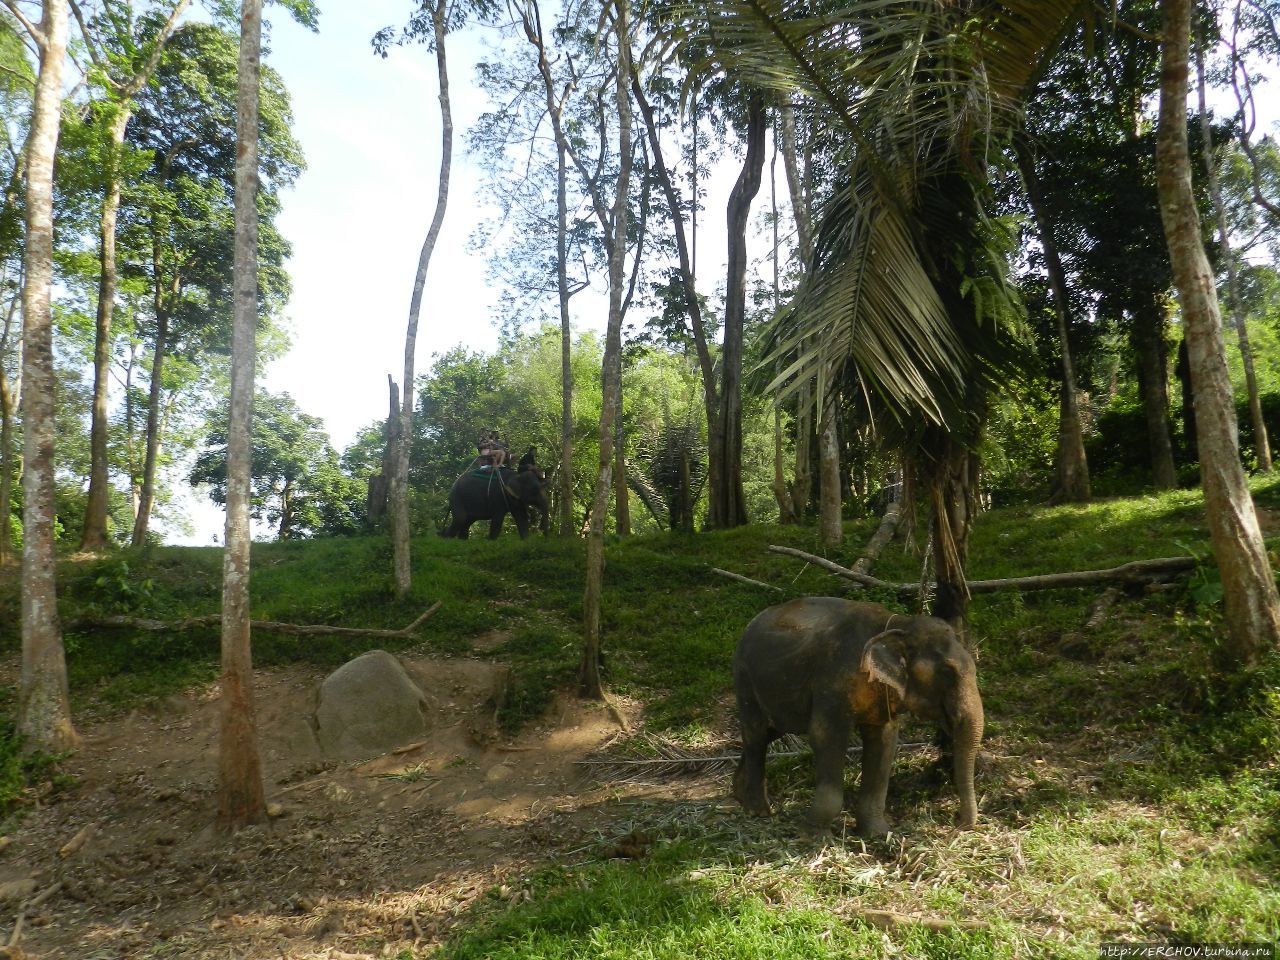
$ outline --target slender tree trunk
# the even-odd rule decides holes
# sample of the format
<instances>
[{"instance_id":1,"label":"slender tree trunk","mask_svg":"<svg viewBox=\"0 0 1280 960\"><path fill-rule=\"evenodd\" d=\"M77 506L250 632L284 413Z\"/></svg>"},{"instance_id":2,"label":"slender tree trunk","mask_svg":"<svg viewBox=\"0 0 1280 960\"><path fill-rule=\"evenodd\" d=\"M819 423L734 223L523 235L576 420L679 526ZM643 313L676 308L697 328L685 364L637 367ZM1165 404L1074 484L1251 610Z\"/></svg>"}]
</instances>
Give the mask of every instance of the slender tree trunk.
<instances>
[{"instance_id":1,"label":"slender tree trunk","mask_svg":"<svg viewBox=\"0 0 1280 960\"><path fill-rule=\"evenodd\" d=\"M445 44L447 8L446 0L436 0L432 13L433 33L436 57L442 130L441 158L435 212L419 258L411 299L404 351L404 370L402 384L401 430L395 468L390 485L390 498L394 560L395 593L400 598L407 596L411 588L410 531L408 492L409 451L412 440L412 420L414 389L414 364L418 323L428 268L443 224L449 193L452 151L453 126Z\"/></svg>"},{"instance_id":2,"label":"slender tree trunk","mask_svg":"<svg viewBox=\"0 0 1280 960\"><path fill-rule=\"evenodd\" d=\"M169 317L166 310L158 308L156 338L154 346L149 389L146 435L146 448L140 494L131 541L133 547L139 547L145 544L149 526L149 520L153 508L157 466L161 440L160 411L162 392L162 376L168 348Z\"/></svg>"},{"instance_id":3,"label":"slender tree trunk","mask_svg":"<svg viewBox=\"0 0 1280 960\"><path fill-rule=\"evenodd\" d=\"M100 218L100 277L95 329L94 378L90 439L91 464L85 517L80 546L82 550L101 550L106 546L109 484L108 471L108 393L112 322L117 285L116 246L116 227L121 194L119 167L127 125L131 116L131 106L127 104L118 107L108 127L108 147L104 173L107 182Z\"/></svg>"},{"instance_id":4,"label":"slender tree trunk","mask_svg":"<svg viewBox=\"0 0 1280 960\"><path fill-rule=\"evenodd\" d=\"M632 146L630 87L632 77L629 0L613 0L615 28L618 46L616 80L619 168L612 214L612 230L609 236L609 309L602 369L602 400L599 436L599 463L589 524L584 611L585 642L579 682L581 696L600 700L603 696L599 665L601 646L600 627L604 566L604 530L611 475L611 452L615 415L620 406L621 370L621 336Z\"/></svg>"},{"instance_id":5,"label":"slender tree trunk","mask_svg":"<svg viewBox=\"0 0 1280 960\"><path fill-rule=\"evenodd\" d=\"M802 182L798 155L797 138L794 110L789 100L781 101L779 131L789 196L796 228L802 266L804 270L810 269L813 256L813 224L806 191ZM793 513L798 518L804 517L808 511L813 485L811 454L813 443L813 429L812 396L810 386L806 381L797 392L796 411L795 471L791 492Z\"/></svg>"},{"instance_id":6,"label":"slender tree trunk","mask_svg":"<svg viewBox=\"0 0 1280 960\"><path fill-rule=\"evenodd\" d=\"M536 0L530 0L521 7L521 17L526 37L537 52L539 69L543 82L547 110L557 148L557 286L561 326L561 378L562 382L561 439L558 507L560 536L575 536L573 513L573 418L572 407L573 385L571 361L572 333L569 309L571 295L568 279L568 225L567 186L568 146L561 124L564 101L556 98L555 84L546 54L539 7Z\"/></svg>"},{"instance_id":7,"label":"slender tree trunk","mask_svg":"<svg viewBox=\"0 0 1280 960\"><path fill-rule=\"evenodd\" d=\"M1185 454L1189 461L1199 463L1198 433L1194 403L1194 391L1190 371L1190 360L1185 336L1178 346L1174 374L1179 386L1181 397L1183 433L1183 445Z\"/></svg>"},{"instance_id":8,"label":"slender tree trunk","mask_svg":"<svg viewBox=\"0 0 1280 960\"><path fill-rule=\"evenodd\" d=\"M262 0L243 0L238 74L237 149L235 180L234 318L227 465L227 494L221 630L221 720L219 762L218 823L223 830L233 830L265 819L266 811L254 712L250 614L250 499L252 416L256 354L255 336L258 314L258 221L257 206L259 90Z\"/></svg>"},{"instance_id":9,"label":"slender tree trunk","mask_svg":"<svg viewBox=\"0 0 1280 960\"><path fill-rule=\"evenodd\" d=\"M106 546L109 487L107 441L108 374L111 349L111 329L117 285L116 248L116 228L121 195L120 166L127 127L133 111L133 100L154 73L179 17L190 0L178 0L156 38L150 56L127 82L117 87L120 101L108 127L107 158L104 171L106 182L100 220L100 274L95 333L94 379L90 442L91 462L86 511L81 541L81 550L100 550Z\"/></svg>"},{"instance_id":10,"label":"slender tree trunk","mask_svg":"<svg viewBox=\"0 0 1280 960\"><path fill-rule=\"evenodd\" d=\"M563 537L574 535L573 512L573 422L572 330L569 311L569 290L567 270L568 245L567 174L567 160L563 137L559 130L559 115L553 114L557 140L557 285L561 326L561 377L562 385L561 424L559 534Z\"/></svg>"},{"instance_id":11,"label":"slender tree trunk","mask_svg":"<svg viewBox=\"0 0 1280 960\"><path fill-rule=\"evenodd\" d=\"M282 542L290 539L293 522L292 481L287 478L281 491L281 514L277 539Z\"/></svg>"},{"instance_id":12,"label":"slender tree trunk","mask_svg":"<svg viewBox=\"0 0 1280 960\"><path fill-rule=\"evenodd\" d=\"M22 665L17 728L26 749L59 752L74 748L78 739L71 720L65 657L57 611L54 534L55 422L55 387L51 307L54 164L60 127L67 31L67 6L64 0L43 0L38 42L40 61L27 147L26 244L24 251L22 393L24 456L23 484Z\"/></svg>"},{"instance_id":13,"label":"slender tree trunk","mask_svg":"<svg viewBox=\"0 0 1280 960\"><path fill-rule=\"evenodd\" d=\"M827 547L837 546L843 541L842 505L840 467L840 449L837 424L838 396L834 391L829 391L824 406L820 436L820 499L819 522L820 540Z\"/></svg>"},{"instance_id":14,"label":"slender tree trunk","mask_svg":"<svg viewBox=\"0 0 1280 960\"><path fill-rule=\"evenodd\" d=\"M1055 461L1055 488L1050 499L1050 503L1067 502L1082 503L1091 500L1090 480L1077 398L1077 388L1069 340L1070 304L1066 279L1052 227L1043 205L1033 158L1025 144L1020 139L1015 152L1043 251L1053 297L1060 351L1062 378L1058 443Z\"/></svg>"},{"instance_id":15,"label":"slender tree trunk","mask_svg":"<svg viewBox=\"0 0 1280 960\"><path fill-rule=\"evenodd\" d=\"M627 467L625 452L625 439L622 424L621 410L615 411L614 436L614 471L615 531L618 536L629 536L631 532ZM621 405L621 398L619 398L619 408Z\"/></svg>"},{"instance_id":16,"label":"slender tree trunk","mask_svg":"<svg viewBox=\"0 0 1280 960\"><path fill-rule=\"evenodd\" d=\"M713 528L730 528L748 523L742 477L742 457L741 389L743 338L746 304L745 276L747 263L746 228L752 202L761 186L765 149L766 113L762 97L752 93L748 107L745 135L747 149L742 169L727 204L728 252L724 333L721 361L721 377L719 430L715 440L720 444L718 484L711 487L708 523Z\"/></svg>"},{"instance_id":17,"label":"slender tree trunk","mask_svg":"<svg viewBox=\"0 0 1280 960\"><path fill-rule=\"evenodd\" d=\"M1138 304L1133 311L1131 340L1135 353L1140 392L1147 428L1152 469L1152 482L1157 491L1176 488L1176 471L1169 428L1168 365L1164 328L1165 320L1163 306L1152 297Z\"/></svg>"},{"instance_id":18,"label":"slender tree trunk","mask_svg":"<svg viewBox=\"0 0 1280 960\"><path fill-rule=\"evenodd\" d=\"M136 454L136 440L134 426L133 375L137 359L138 342L131 339L129 357L126 369L125 388L125 411L126 453L128 460L130 487L130 500L133 520L136 524L140 504L141 490L139 479L140 472Z\"/></svg>"},{"instance_id":19,"label":"slender tree trunk","mask_svg":"<svg viewBox=\"0 0 1280 960\"><path fill-rule=\"evenodd\" d=\"M1200 444L1202 482L1211 539L1223 586L1227 635L1224 649L1237 664L1248 665L1280 642L1280 600L1238 454L1232 389L1227 369L1213 275L1200 239L1200 222L1191 183L1191 167L1186 131L1191 0L1163 0L1164 26L1162 37L1162 78L1157 150L1158 186L1162 216L1181 307L1194 389Z\"/></svg>"},{"instance_id":20,"label":"slender tree trunk","mask_svg":"<svg viewBox=\"0 0 1280 960\"><path fill-rule=\"evenodd\" d=\"M722 391L717 393L717 377L696 288L694 260L690 240L686 238L685 222L680 201L665 161L653 111L637 78L633 77L632 91L644 122L653 160L653 167L666 198L674 230L683 295L701 372L704 406L708 431L708 487L714 491L720 487L723 473L723 448L720 409ZM697 202L692 205L693 226L695 234ZM696 117L694 123L695 137L694 174L696 178ZM691 523L693 506L689 503L687 518Z\"/></svg>"},{"instance_id":21,"label":"slender tree trunk","mask_svg":"<svg viewBox=\"0 0 1280 960\"><path fill-rule=\"evenodd\" d=\"M786 480L784 466L784 445L781 404L775 395L774 402L774 474L771 488L779 509L779 524L795 523L796 519L792 504L790 488ZM780 260L781 252L776 171L780 140L777 122L773 130L773 146L770 157L770 194L772 237L772 280L773 308L776 315L781 306L780 274Z\"/></svg>"},{"instance_id":22,"label":"slender tree trunk","mask_svg":"<svg viewBox=\"0 0 1280 960\"><path fill-rule=\"evenodd\" d=\"M1207 175L1206 180L1215 215L1220 250L1227 269L1227 288L1228 312L1237 335L1243 369L1256 453L1258 470L1265 473L1271 471L1272 463L1268 434L1263 416L1252 351L1240 289L1235 255L1231 245L1212 139L1212 130L1207 109L1205 75L1202 50L1197 49L1197 76L1203 157Z\"/></svg>"},{"instance_id":23,"label":"slender tree trunk","mask_svg":"<svg viewBox=\"0 0 1280 960\"><path fill-rule=\"evenodd\" d=\"M10 346L11 336L15 328L15 319L20 298L20 292L12 296L6 316L3 335L0 339L0 567L7 565L12 558L13 548L11 525L12 491L15 463L13 432L19 401L17 383L11 383L4 366L4 360Z\"/></svg>"}]
</instances>

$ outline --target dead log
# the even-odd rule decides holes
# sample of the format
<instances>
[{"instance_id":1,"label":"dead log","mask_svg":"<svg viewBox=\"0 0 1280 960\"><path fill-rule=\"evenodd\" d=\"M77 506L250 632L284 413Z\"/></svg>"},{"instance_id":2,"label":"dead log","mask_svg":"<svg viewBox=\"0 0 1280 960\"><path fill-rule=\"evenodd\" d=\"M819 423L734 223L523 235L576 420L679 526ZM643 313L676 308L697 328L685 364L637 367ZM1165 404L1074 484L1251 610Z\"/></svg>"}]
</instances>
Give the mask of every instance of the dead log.
<instances>
[{"instance_id":1,"label":"dead log","mask_svg":"<svg viewBox=\"0 0 1280 960\"><path fill-rule=\"evenodd\" d=\"M740 582L759 587L778 592L783 592L781 587L749 578L742 575L718 568L712 567L711 571L716 574Z\"/></svg>"},{"instance_id":2,"label":"dead log","mask_svg":"<svg viewBox=\"0 0 1280 960\"><path fill-rule=\"evenodd\" d=\"M1035 591L1039 590L1114 585L1144 586L1148 584L1176 579L1195 568L1197 561L1192 557L1172 557L1129 562L1113 568L1059 573L1012 578L966 581L970 594L990 593L1005 590ZM914 597L920 593L920 583L893 583L851 570L826 559L789 547L769 545L769 552L793 556L820 567L835 575L863 585L893 592L902 597Z\"/></svg>"},{"instance_id":3,"label":"dead log","mask_svg":"<svg viewBox=\"0 0 1280 960\"><path fill-rule=\"evenodd\" d=\"M322 624L295 624L263 620L250 620L251 628L301 636L328 635L351 636L366 636L395 639L409 638L420 625L440 608L443 602L437 601L413 622L400 630L335 626ZM211 614L178 620L166 621L120 615L110 615L72 619L65 624L67 629L121 627L154 632L178 632L217 625L221 620L221 614Z\"/></svg>"}]
</instances>

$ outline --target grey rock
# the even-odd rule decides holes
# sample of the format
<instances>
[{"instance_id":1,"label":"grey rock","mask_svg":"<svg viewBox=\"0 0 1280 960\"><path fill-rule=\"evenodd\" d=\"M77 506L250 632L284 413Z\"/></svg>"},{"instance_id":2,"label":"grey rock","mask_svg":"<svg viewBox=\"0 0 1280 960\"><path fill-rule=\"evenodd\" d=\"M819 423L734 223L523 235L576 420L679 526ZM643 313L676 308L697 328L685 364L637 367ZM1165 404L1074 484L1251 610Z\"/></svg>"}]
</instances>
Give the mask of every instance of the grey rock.
<instances>
[{"instance_id":1,"label":"grey rock","mask_svg":"<svg viewBox=\"0 0 1280 960\"><path fill-rule=\"evenodd\" d=\"M425 695L396 657L382 650L372 650L343 665L321 683L315 716L315 733L322 752L328 757L357 758L377 756L425 736L428 731Z\"/></svg>"}]
</instances>

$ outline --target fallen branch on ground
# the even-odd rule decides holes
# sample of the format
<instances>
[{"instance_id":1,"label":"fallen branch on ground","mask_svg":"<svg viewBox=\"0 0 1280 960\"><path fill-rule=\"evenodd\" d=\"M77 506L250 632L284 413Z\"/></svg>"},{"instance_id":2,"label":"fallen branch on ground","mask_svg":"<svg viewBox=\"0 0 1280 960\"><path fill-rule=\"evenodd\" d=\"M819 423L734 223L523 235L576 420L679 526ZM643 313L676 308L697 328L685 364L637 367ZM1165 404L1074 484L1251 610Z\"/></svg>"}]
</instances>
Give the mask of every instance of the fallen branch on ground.
<instances>
[{"instance_id":1,"label":"fallen branch on ground","mask_svg":"<svg viewBox=\"0 0 1280 960\"><path fill-rule=\"evenodd\" d=\"M13 947L17 945L22 935L24 926L28 913L42 905L63 888L63 882L59 880L43 891L23 904L17 915L14 928L7 943L7 947Z\"/></svg>"},{"instance_id":2,"label":"fallen branch on ground","mask_svg":"<svg viewBox=\"0 0 1280 960\"><path fill-rule=\"evenodd\" d=\"M1120 596L1120 590L1114 587L1109 587L1092 603L1088 609L1084 626L1088 630L1096 630L1104 622L1111 607Z\"/></svg>"},{"instance_id":3,"label":"fallen branch on ground","mask_svg":"<svg viewBox=\"0 0 1280 960\"><path fill-rule=\"evenodd\" d=\"M753 579L719 568L712 567L711 571L719 575L744 583L778 592L783 592L781 588L777 586Z\"/></svg>"},{"instance_id":4,"label":"fallen branch on ground","mask_svg":"<svg viewBox=\"0 0 1280 960\"><path fill-rule=\"evenodd\" d=\"M1008 589L1024 591L1117 584L1139 586L1178 578L1194 569L1197 561L1192 557L1173 557L1130 562L1113 568L1000 579L967 581L969 594L989 593ZM826 559L789 547L769 545L769 552L793 556L820 567L835 575L863 585L891 591L903 597L917 597L922 587L919 583L893 583L851 570Z\"/></svg>"},{"instance_id":5,"label":"fallen branch on ground","mask_svg":"<svg viewBox=\"0 0 1280 960\"><path fill-rule=\"evenodd\" d=\"M934 931L979 930L991 929L990 923L982 920L954 920L942 918L919 917L890 911L878 910L866 910L850 913L850 919L859 920L881 929L891 929L895 927L915 925Z\"/></svg>"},{"instance_id":6,"label":"fallen branch on ground","mask_svg":"<svg viewBox=\"0 0 1280 960\"><path fill-rule=\"evenodd\" d=\"M401 639L411 637L416 629L442 606L442 601L437 601L407 627L397 630L335 626L320 624L295 624L262 620L250 620L251 629L266 630L293 635L311 636L315 635L366 636ZM112 627L122 627L157 632L177 632L216 625L221 622L221 614L212 614L180 620L166 621L118 615L79 618L68 621L65 628L74 629Z\"/></svg>"},{"instance_id":7,"label":"fallen branch on ground","mask_svg":"<svg viewBox=\"0 0 1280 960\"><path fill-rule=\"evenodd\" d=\"M869 573L871 567L884 548L894 537L900 515L900 504L896 501L888 504L876 532L863 550L863 554L852 566L851 571L865 575Z\"/></svg>"},{"instance_id":8,"label":"fallen branch on ground","mask_svg":"<svg viewBox=\"0 0 1280 960\"><path fill-rule=\"evenodd\" d=\"M610 768L618 774L611 779L616 783L628 783L641 776L651 779L655 777L669 778L689 774L706 775L719 772L718 768L728 768L739 760L739 753L727 753L701 754L656 738L647 738L650 745L660 756L638 758L598 756L576 760L575 765ZM767 753L768 758L798 757L807 755L811 752L802 737L790 735L775 742ZM931 746L926 741L899 744L899 750L913 750ZM862 750L860 744L848 747L847 756L852 759L860 757Z\"/></svg>"}]
</instances>

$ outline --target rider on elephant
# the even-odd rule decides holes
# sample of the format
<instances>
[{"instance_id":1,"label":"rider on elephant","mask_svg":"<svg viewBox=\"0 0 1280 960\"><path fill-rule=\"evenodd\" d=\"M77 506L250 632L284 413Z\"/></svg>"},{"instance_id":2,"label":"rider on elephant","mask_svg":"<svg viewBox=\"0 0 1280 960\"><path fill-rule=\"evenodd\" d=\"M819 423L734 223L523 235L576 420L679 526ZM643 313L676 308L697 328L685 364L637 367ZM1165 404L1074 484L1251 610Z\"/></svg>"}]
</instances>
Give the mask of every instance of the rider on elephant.
<instances>
[{"instance_id":1,"label":"rider on elephant","mask_svg":"<svg viewBox=\"0 0 1280 960\"><path fill-rule=\"evenodd\" d=\"M489 430L482 432L477 443L480 465L481 470L487 467L501 469L509 458L509 449L507 444L500 436L497 431Z\"/></svg>"}]
</instances>

